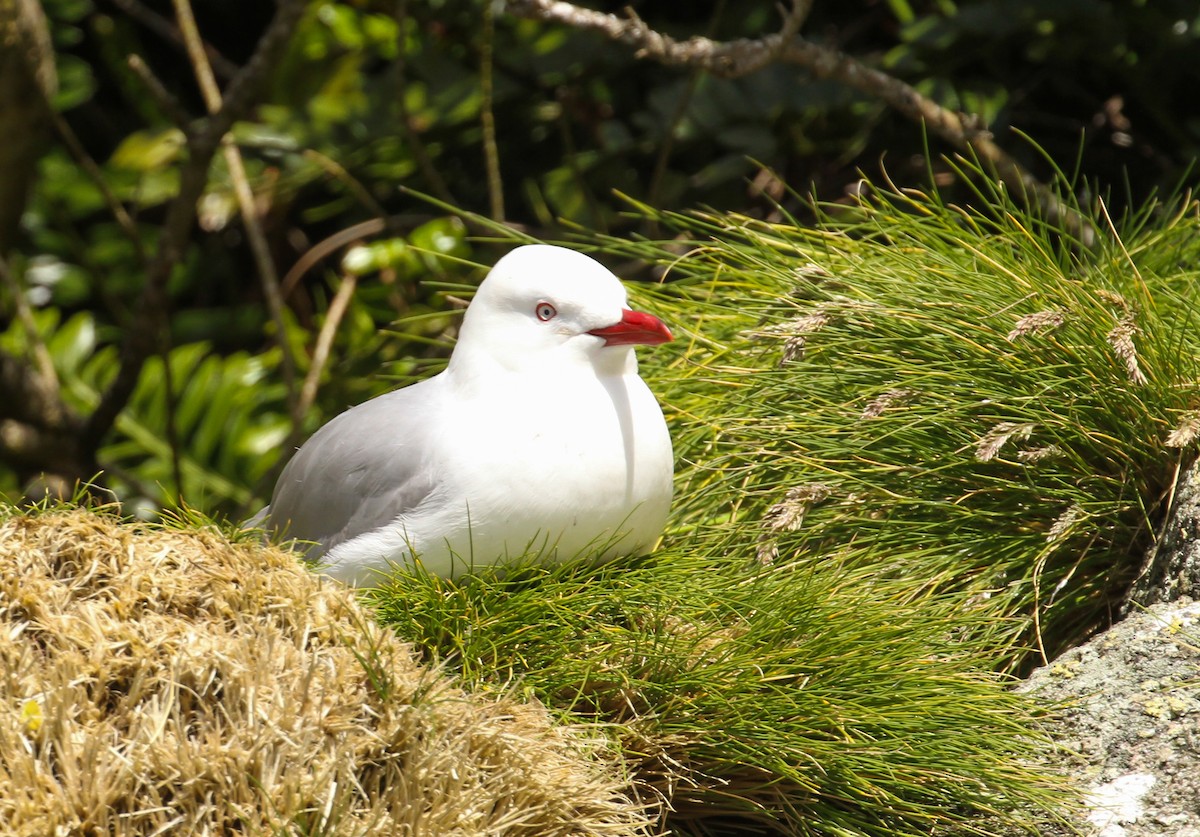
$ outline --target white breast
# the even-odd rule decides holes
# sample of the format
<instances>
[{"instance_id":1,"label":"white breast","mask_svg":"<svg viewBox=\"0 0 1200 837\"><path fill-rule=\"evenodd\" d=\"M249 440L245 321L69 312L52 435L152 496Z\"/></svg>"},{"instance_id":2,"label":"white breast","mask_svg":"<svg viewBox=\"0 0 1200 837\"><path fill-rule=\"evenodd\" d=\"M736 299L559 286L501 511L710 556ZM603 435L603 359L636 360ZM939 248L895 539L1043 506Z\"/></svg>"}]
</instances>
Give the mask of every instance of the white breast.
<instances>
[{"instance_id":1,"label":"white breast","mask_svg":"<svg viewBox=\"0 0 1200 837\"><path fill-rule=\"evenodd\" d=\"M493 380L460 393L457 407L430 441L445 453L438 462L440 491L387 525L337 546L326 557L331 575L355 584L372 583L376 572L409 561L414 550L429 571L446 576L465 570L471 563L491 564L506 556L561 561L579 557L636 554L652 547L664 528L672 493L673 461L670 438L660 409L644 381L634 372L603 377L588 375L557 378L553 386L529 376Z\"/></svg>"}]
</instances>

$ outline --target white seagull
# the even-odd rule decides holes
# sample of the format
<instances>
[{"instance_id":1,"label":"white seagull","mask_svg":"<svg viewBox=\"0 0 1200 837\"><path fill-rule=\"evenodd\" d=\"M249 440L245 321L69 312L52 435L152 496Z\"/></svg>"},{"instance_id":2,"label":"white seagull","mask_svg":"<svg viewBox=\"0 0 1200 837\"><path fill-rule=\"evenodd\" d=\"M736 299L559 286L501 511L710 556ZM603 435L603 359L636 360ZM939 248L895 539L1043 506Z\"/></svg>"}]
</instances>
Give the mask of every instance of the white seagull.
<instances>
[{"instance_id":1,"label":"white seagull","mask_svg":"<svg viewBox=\"0 0 1200 837\"><path fill-rule=\"evenodd\" d=\"M534 556L548 561L639 554L653 547L664 529L672 494L673 459L670 437L659 405L638 372L633 346L669 342L673 336L657 317L628 309L626 290L611 272L584 254L555 246L531 245L516 248L495 264L469 306L446 370L427 380L383 395L346 411L321 428L291 459L277 482L270 505L255 518L266 530L298 541L329 575L355 586L379 583L381 573L417 559L431 572L444 576L509 557Z\"/></svg>"}]
</instances>

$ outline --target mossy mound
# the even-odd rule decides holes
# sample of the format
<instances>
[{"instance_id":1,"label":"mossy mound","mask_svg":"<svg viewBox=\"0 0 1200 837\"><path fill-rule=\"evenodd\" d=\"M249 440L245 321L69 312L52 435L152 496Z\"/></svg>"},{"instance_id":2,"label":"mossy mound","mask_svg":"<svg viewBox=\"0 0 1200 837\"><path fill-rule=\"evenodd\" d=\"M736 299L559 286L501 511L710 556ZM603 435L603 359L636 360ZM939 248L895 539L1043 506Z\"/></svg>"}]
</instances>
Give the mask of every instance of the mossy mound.
<instances>
[{"instance_id":1,"label":"mossy mound","mask_svg":"<svg viewBox=\"0 0 1200 837\"><path fill-rule=\"evenodd\" d=\"M210 833L287 834L632 834L645 829L644 810L625 796L620 778L599 742L553 721L541 706L469 694L415 660L410 647L376 625L347 591L304 570L289 553L231 541L215 531L135 526L80 509L9 517L0 524L0 832L13 835Z\"/></svg>"}]
</instances>

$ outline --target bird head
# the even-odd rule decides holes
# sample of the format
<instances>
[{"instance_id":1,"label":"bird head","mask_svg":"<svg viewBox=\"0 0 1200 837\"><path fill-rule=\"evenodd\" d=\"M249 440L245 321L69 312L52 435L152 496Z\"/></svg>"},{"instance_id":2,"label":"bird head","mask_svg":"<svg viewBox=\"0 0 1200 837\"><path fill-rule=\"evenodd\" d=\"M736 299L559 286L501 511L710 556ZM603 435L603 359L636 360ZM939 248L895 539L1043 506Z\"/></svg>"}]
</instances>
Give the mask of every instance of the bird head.
<instances>
[{"instance_id":1,"label":"bird head","mask_svg":"<svg viewBox=\"0 0 1200 837\"><path fill-rule=\"evenodd\" d=\"M618 373L636 368L632 347L639 344L654 345L673 339L665 324L651 315L628 309L626 290L616 276L592 258L565 248L547 245L519 246L499 260L481 284L467 311L451 361L452 367L467 357L481 354L506 368L515 370L541 368L561 363L589 362L601 373Z\"/></svg>"}]
</instances>

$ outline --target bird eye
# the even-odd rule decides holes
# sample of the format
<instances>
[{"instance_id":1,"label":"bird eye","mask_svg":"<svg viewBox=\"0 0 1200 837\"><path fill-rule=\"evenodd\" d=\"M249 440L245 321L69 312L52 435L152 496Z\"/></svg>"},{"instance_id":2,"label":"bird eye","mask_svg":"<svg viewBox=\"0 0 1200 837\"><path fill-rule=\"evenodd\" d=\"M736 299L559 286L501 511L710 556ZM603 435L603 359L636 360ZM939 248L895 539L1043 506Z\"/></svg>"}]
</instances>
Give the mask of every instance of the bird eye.
<instances>
[{"instance_id":1,"label":"bird eye","mask_svg":"<svg viewBox=\"0 0 1200 837\"><path fill-rule=\"evenodd\" d=\"M555 307L551 304L546 302L542 302L537 304L535 311L537 318L543 322L549 320L556 316L557 312Z\"/></svg>"}]
</instances>

